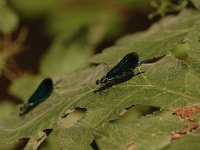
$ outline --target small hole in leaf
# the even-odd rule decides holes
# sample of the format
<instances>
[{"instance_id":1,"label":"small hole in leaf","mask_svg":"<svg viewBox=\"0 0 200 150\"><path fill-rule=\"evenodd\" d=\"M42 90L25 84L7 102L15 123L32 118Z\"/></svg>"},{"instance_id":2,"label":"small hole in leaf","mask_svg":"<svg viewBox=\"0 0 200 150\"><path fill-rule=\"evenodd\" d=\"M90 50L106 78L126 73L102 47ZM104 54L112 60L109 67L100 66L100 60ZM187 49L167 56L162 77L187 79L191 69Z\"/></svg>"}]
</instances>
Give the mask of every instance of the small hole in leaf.
<instances>
[{"instance_id":1,"label":"small hole in leaf","mask_svg":"<svg viewBox=\"0 0 200 150\"><path fill-rule=\"evenodd\" d=\"M73 126L77 121L84 117L87 110L86 108L76 107L73 112L67 113L63 116L61 117L64 118L65 118L59 126L62 128L69 128Z\"/></svg>"},{"instance_id":2,"label":"small hole in leaf","mask_svg":"<svg viewBox=\"0 0 200 150\"><path fill-rule=\"evenodd\" d=\"M141 117L144 116L155 113L155 112L160 111L160 108L158 107L143 105L134 105L126 108L120 113L118 118L113 120L108 121L111 123L129 122L133 122L132 121L136 120Z\"/></svg>"},{"instance_id":3,"label":"small hole in leaf","mask_svg":"<svg viewBox=\"0 0 200 150\"><path fill-rule=\"evenodd\" d=\"M43 133L44 131L47 136L51 133L53 129L45 129L44 128Z\"/></svg>"},{"instance_id":4,"label":"small hole in leaf","mask_svg":"<svg viewBox=\"0 0 200 150\"><path fill-rule=\"evenodd\" d=\"M29 140L29 138L24 138L20 139L18 144L17 144L13 150L15 150L24 149L27 144Z\"/></svg>"},{"instance_id":5,"label":"small hole in leaf","mask_svg":"<svg viewBox=\"0 0 200 150\"><path fill-rule=\"evenodd\" d=\"M86 112L88 110L86 108L77 107L76 106L75 111L83 112Z\"/></svg>"},{"instance_id":6,"label":"small hole in leaf","mask_svg":"<svg viewBox=\"0 0 200 150\"><path fill-rule=\"evenodd\" d=\"M91 144L90 144L93 150L99 150L98 146L95 140L93 140Z\"/></svg>"}]
</instances>

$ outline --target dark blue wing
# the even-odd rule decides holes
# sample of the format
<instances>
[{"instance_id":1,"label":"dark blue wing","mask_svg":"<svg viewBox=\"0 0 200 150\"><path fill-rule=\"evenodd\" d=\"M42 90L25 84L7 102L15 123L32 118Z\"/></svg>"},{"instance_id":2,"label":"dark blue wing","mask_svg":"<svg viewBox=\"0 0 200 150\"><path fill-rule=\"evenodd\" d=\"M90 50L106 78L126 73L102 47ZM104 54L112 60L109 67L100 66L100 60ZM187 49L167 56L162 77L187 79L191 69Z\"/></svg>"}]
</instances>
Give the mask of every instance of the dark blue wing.
<instances>
[{"instance_id":1,"label":"dark blue wing","mask_svg":"<svg viewBox=\"0 0 200 150\"><path fill-rule=\"evenodd\" d=\"M106 77L111 78L115 77L115 76L123 73L124 72L132 70L136 68L138 64L139 58L138 54L136 52L133 52L129 53L125 56L123 58L120 62L107 73Z\"/></svg>"},{"instance_id":2,"label":"dark blue wing","mask_svg":"<svg viewBox=\"0 0 200 150\"><path fill-rule=\"evenodd\" d=\"M49 97L53 89L53 82L51 78L47 78L43 80L40 84L36 90L29 99L28 102L29 103L35 103L39 102L39 103L43 101L43 99L45 99Z\"/></svg>"},{"instance_id":3,"label":"dark blue wing","mask_svg":"<svg viewBox=\"0 0 200 150\"><path fill-rule=\"evenodd\" d=\"M36 90L29 99L27 103L22 107L22 113L21 111L20 115L24 115L25 114L31 110L36 106L45 100L51 95L53 88L53 82L51 78L47 78L43 80L37 88Z\"/></svg>"}]
</instances>

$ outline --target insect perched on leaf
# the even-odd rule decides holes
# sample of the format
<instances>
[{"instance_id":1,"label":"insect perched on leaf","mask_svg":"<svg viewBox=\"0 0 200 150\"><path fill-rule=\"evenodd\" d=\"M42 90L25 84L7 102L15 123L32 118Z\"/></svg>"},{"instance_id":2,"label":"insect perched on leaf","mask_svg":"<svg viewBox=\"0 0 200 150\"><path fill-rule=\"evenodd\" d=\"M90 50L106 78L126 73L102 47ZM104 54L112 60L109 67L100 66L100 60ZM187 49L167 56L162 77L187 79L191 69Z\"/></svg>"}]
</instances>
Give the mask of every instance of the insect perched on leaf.
<instances>
[{"instance_id":1,"label":"insect perched on leaf","mask_svg":"<svg viewBox=\"0 0 200 150\"><path fill-rule=\"evenodd\" d=\"M144 73L142 72L135 74L134 74L133 70L137 67L153 59L147 59L139 62L139 57L137 53L135 52L131 52L124 56L122 60L115 66L104 76L100 79L97 79L96 82L97 86L99 84L102 86L99 89L94 91L96 94L96 92L100 92L112 86L117 84L122 83L129 80L134 76L141 73Z\"/></svg>"},{"instance_id":2,"label":"insect perched on leaf","mask_svg":"<svg viewBox=\"0 0 200 150\"><path fill-rule=\"evenodd\" d=\"M53 82L51 78L45 78L40 84L32 95L29 99L27 103L22 106L20 110L21 110L20 115L20 116L24 115L30 111L39 104L46 100L51 94L53 89Z\"/></svg>"}]
</instances>

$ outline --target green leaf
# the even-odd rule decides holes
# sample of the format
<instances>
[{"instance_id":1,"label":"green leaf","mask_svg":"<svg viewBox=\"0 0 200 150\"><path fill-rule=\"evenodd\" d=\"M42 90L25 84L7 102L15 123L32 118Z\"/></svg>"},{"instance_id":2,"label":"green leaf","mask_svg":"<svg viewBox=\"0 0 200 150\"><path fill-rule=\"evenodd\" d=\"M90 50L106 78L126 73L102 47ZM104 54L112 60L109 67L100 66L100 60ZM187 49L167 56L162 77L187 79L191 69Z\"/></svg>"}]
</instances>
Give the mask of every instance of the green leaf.
<instances>
[{"instance_id":1,"label":"green leaf","mask_svg":"<svg viewBox=\"0 0 200 150\"><path fill-rule=\"evenodd\" d=\"M200 41L200 21L199 21L195 22L195 23L193 27L193 29L189 36L189 45L190 49L189 54L189 62L192 67L192 69L193 69L199 73L200 75L200 67L199 69L200 62L199 58L200 52L199 53Z\"/></svg>"},{"instance_id":2,"label":"green leaf","mask_svg":"<svg viewBox=\"0 0 200 150\"><path fill-rule=\"evenodd\" d=\"M126 124L113 124L105 125L102 130L102 128L99 129L95 135L95 139L100 149L105 149L110 150L114 149L119 150L126 150L130 147L132 146L136 150L147 149L151 150L156 149L160 149L171 143L171 135L172 131L174 131L178 130L183 126L187 124L187 121L184 121L172 115L171 112L161 112L155 114L142 117L136 121L132 123Z\"/></svg>"},{"instance_id":3,"label":"green leaf","mask_svg":"<svg viewBox=\"0 0 200 150\"><path fill-rule=\"evenodd\" d=\"M6 101L5 99L4 101L0 103L0 109L1 111L0 116L0 120L6 119L9 115L13 113L13 109L15 109L15 105L11 103ZM20 142L20 141L12 143L7 143L7 144L3 142L0 141L0 149L5 150L10 150L15 148Z\"/></svg>"},{"instance_id":4,"label":"green leaf","mask_svg":"<svg viewBox=\"0 0 200 150\"><path fill-rule=\"evenodd\" d=\"M13 142L21 138L28 138L30 137L36 143L32 142L34 143L33 147L38 146L38 144L37 139L41 139L39 138L44 135L43 129L48 129L56 127L59 122L63 120L62 116L66 110L74 108L74 107L80 98L81 97L85 96L89 92L87 87L82 85L87 84L88 80L94 80L96 77L91 74L92 69L88 69L88 70L83 71L76 75L72 74L70 76L69 75L67 80L63 80L61 84L59 90L55 89L52 95L52 96L43 103L38 106L40 107L37 107L31 112L24 117L18 117L19 112L17 109L16 111L7 121L3 121L0 126L0 131L2 142ZM97 71L96 74L100 74ZM88 78L84 77L88 76ZM10 122L11 120L12 124ZM75 83L73 82L76 81Z\"/></svg>"},{"instance_id":5,"label":"green leaf","mask_svg":"<svg viewBox=\"0 0 200 150\"><path fill-rule=\"evenodd\" d=\"M139 53L142 58L149 58L153 56L158 56L165 53L167 55L155 63L142 65L136 69L134 73L145 72L135 76L128 81L114 86L101 93L94 93L93 90L98 88L95 83L96 79L100 78L108 72L113 66L108 67L102 64L66 74L53 79L54 83L59 80L61 81L54 90L50 97L23 117L18 116L19 112L17 108L9 118L0 122L0 139L2 142L11 143L22 138L31 138L25 149L37 149L40 144L48 137L44 129L52 129L55 134L53 134L58 141L61 148L74 150L81 149L92 149L91 144L94 139L100 149L125 149L129 148L140 149L160 149L172 146L171 137L172 131L178 131L184 128L190 121L181 118L172 114L175 110L182 107L195 105L200 107L200 79L198 70L200 53L198 51L199 21L195 22L199 18L199 14L191 11L185 11L176 18L172 18L171 23L162 28L156 28L158 24L154 26L146 32L126 37L120 40L115 48L110 48L103 53L93 58L93 62L98 63L105 62L109 64L116 63L117 59L122 57L130 51L135 51ZM138 115L137 117L119 121L123 116L124 109L137 106L141 106L154 107L160 110L151 114L144 113L144 116ZM188 61L175 58L169 51L176 47L176 43L184 42L187 40L190 48L188 56ZM77 108L84 108L86 112L73 120L74 122L70 125L70 116ZM119 47L122 51L116 51ZM197 115L197 122L200 115ZM192 27L193 22L196 24ZM198 136L198 132L194 133ZM126 49L120 47L127 47Z\"/></svg>"},{"instance_id":6,"label":"green leaf","mask_svg":"<svg viewBox=\"0 0 200 150\"><path fill-rule=\"evenodd\" d=\"M105 49L102 54L95 55L91 60L91 62L96 63L101 63L112 64L112 63L117 61L123 55L127 54L127 53L132 51L136 51L142 59L158 56L165 54L174 49L177 45L178 44L184 43L185 40L187 40L187 36L192 27L193 23L197 20L200 19L200 17L199 13L192 11L185 10L178 16L174 17L170 17L164 18L161 22L154 25L147 31L141 32L140 33L126 36L119 40L117 42L115 46ZM115 57L112 57L114 53Z\"/></svg>"},{"instance_id":7,"label":"green leaf","mask_svg":"<svg viewBox=\"0 0 200 150\"><path fill-rule=\"evenodd\" d=\"M37 107L23 118L20 118L13 114L9 122L12 121L13 123L9 125L4 122L1 128L0 136L2 141L12 142L12 140L24 137L29 137L37 141L42 134L43 136L42 130L48 128L54 128L62 121L62 117L65 112L77 107L87 108L86 116L77 123L76 127L94 128L94 130L110 120L117 119L119 114L123 109L132 105L140 104L152 106L157 106L164 110L172 111L176 108L187 105L198 104L199 98L198 89L189 90L194 86L200 85L198 79L193 85L189 82L191 76L187 76L187 65L182 61L169 56L168 56L159 62L152 65L146 65L140 68L146 72L139 76L139 75L128 81L110 89L107 94L102 95L93 93L85 84L87 84L93 87L97 78L102 75L103 69L101 65L95 69L87 69L87 70L72 74L62 81L60 87L54 90L54 93L43 103Z\"/></svg>"},{"instance_id":8,"label":"green leaf","mask_svg":"<svg viewBox=\"0 0 200 150\"><path fill-rule=\"evenodd\" d=\"M59 131L58 141L59 143L60 148L64 149L75 150L82 150L80 149L88 150L92 150L90 143L92 143L93 138L92 133L92 129L85 128L81 127L75 127L73 128L63 130L65 129L63 129ZM80 132L81 134L81 135L79 134Z\"/></svg>"},{"instance_id":9,"label":"green leaf","mask_svg":"<svg viewBox=\"0 0 200 150\"><path fill-rule=\"evenodd\" d=\"M200 149L199 141L200 135L200 130L198 129L195 133L191 133L187 135L186 135L180 139L177 140L172 142L172 144L162 149L165 150L181 150L196 149Z\"/></svg>"},{"instance_id":10,"label":"green leaf","mask_svg":"<svg viewBox=\"0 0 200 150\"><path fill-rule=\"evenodd\" d=\"M5 144L7 143L1 143L0 141L1 146L0 144L0 149L5 150L11 150L16 149L17 146L21 144L20 142L10 143Z\"/></svg>"},{"instance_id":11,"label":"green leaf","mask_svg":"<svg viewBox=\"0 0 200 150\"><path fill-rule=\"evenodd\" d=\"M12 103L8 102L4 101L6 102L1 102L0 105L1 114L0 115L0 120L7 118L11 113L12 111L15 107Z\"/></svg>"}]
</instances>

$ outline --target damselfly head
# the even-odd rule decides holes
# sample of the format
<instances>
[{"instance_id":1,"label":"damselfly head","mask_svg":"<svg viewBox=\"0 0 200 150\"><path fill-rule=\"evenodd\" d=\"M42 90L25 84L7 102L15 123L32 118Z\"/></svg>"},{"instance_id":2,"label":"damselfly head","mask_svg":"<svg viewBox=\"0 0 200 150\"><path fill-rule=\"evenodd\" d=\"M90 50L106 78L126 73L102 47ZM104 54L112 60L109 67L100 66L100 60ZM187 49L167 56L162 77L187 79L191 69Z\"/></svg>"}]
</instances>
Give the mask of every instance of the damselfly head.
<instances>
[{"instance_id":1,"label":"damselfly head","mask_svg":"<svg viewBox=\"0 0 200 150\"><path fill-rule=\"evenodd\" d=\"M109 80L108 79L105 75L103 78L102 76L101 83L105 83Z\"/></svg>"},{"instance_id":2,"label":"damselfly head","mask_svg":"<svg viewBox=\"0 0 200 150\"><path fill-rule=\"evenodd\" d=\"M98 78L96 81L97 86L100 82L100 80Z\"/></svg>"},{"instance_id":3,"label":"damselfly head","mask_svg":"<svg viewBox=\"0 0 200 150\"><path fill-rule=\"evenodd\" d=\"M96 82L97 86L99 84L103 84L107 83L108 79L106 76L102 77L101 79L97 79Z\"/></svg>"}]
</instances>

